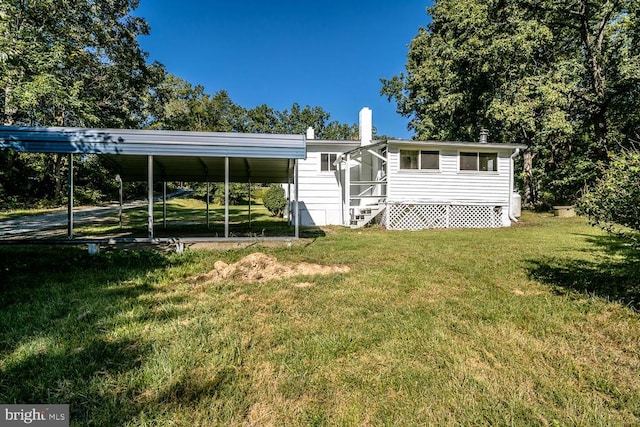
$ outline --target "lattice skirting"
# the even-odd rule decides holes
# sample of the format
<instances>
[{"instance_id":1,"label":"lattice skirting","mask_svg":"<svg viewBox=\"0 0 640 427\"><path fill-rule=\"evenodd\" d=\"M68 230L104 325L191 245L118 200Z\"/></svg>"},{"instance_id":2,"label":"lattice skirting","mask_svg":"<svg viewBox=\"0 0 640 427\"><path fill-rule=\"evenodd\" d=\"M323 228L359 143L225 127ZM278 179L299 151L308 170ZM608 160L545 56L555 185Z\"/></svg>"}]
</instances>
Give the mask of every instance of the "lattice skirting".
<instances>
[{"instance_id":1,"label":"lattice skirting","mask_svg":"<svg viewBox=\"0 0 640 427\"><path fill-rule=\"evenodd\" d=\"M464 205L442 204L398 204L388 203L382 223L387 225L387 229L398 230L415 230L429 228L494 228L502 226L502 216L503 210L502 206Z\"/></svg>"}]
</instances>

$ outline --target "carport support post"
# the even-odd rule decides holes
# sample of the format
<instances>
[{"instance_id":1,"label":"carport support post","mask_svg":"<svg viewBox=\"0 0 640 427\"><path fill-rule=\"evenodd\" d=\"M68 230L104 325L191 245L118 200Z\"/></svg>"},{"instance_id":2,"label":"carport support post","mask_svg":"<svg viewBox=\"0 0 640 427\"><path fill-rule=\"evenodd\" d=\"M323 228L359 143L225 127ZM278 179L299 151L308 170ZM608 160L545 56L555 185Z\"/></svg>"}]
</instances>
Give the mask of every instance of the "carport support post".
<instances>
[{"instance_id":1,"label":"carport support post","mask_svg":"<svg viewBox=\"0 0 640 427\"><path fill-rule=\"evenodd\" d=\"M351 188L351 184L350 180L351 178L350 174L351 168L351 156L349 153L346 155L345 174L344 197L344 213L343 211L344 219L344 225L348 227L351 223L350 210Z\"/></svg>"},{"instance_id":2,"label":"carport support post","mask_svg":"<svg viewBox=\"0 0 640 427\"><path fill-rule=\"evenodd\" d=\"M251 180L249 177L248 184L248 203L249 203L248 207L249 231L251 232L252 221L251 212Z\"/></svg>"},{"instance_id":3,"label":"carport support post","mask_svg":"<svg viewBox=\"0 0 640 427\"><path fill-rule=\"evenodd\" d=\"M167 225L167 182L163 180L163 229L165 229L166 231Z\"/></svg>"},{"instance_id":4,"label":"carport support post","mask_svg":"<svg viewBox=\"0 0 640 427\"><path fill-rule=\"evenodd\" d=\"M74 219L73 217L74 195L74 190L73 167L73 154L69 154L68 159L69 166L68 175L68 223L67 236L69 239L73 239L73 223Z\"/></svg>"},{"instance_id":5,"label":"carport support post","mask_svg":"<svg viewBox=\"0 0 640 427\"><path fill-rule=\"evenodd\" d=\"M225 238L229 238L229 157L225 157L225 188L224 192L225 196L224 195L225 201Z\"/></svg>"},{"instance_id":6,"label":"carport support post","mask_svg":"<svg viewBox=\"0 0 640 427\"><path fill-rule=\"evenodd\" d=\"M148 238L153 239L153 156L148 154Z\"/></svg>"},{"instance_id":7,"label":"carport support post","mask_svg":"<svg viewBox=\"0 0 640 427\"><path fill-rule=\"evenodd\" d=\"M123 182L121 177L118 173L115 178L116 180L119 184L119 227L122 231L123 221Z\"/></svg>"},{"instance_id":8,"label":"carport support post","mask_svg":"<svg viewBox=\"0 0 640 427\"><path fill-rule=\"evenodd\" d=\"M299 212L299 164L298 159L295 159L294 173L295 177L294 176L295 183L294 181L295 191L295 238L298 239L299 237L299 225L300 221Z\"/></svg>"},{"instance_id":9,"label":"carport support post","mask_svg":"<svg viewBox=\"0 0 640 427\"><path fill-rule=\"evenodd\" d=\"M208 177L204 178L207 180L206 185L207 183L206 190L206 219L207 229L209 229L210 225L210 182L208 181Z\"/></svg>"},{"instance_id":10,"label":"carport support post","mask_svg":"<svg viewBox=\"0 0 640 427\"><path fill-rule=\"evenodd\" d=\"M290 225L292 221L292 209L291 184L291 178L290 175L287 181L287 220L289 224Z\"/></svg>"},{"instance_id":11,"label":"carport support post","mask_svg":"<svg viewBox=\"0 0 640 427\"><path fill-rule=\"evenodd\" d=\"M337 166L338 176L338 186L339 192L341 199L341 213L340 215L341 219L341 223L344 224L344 189L342 179L342 161L340 161Z\"/></svg>"}]
</instances>

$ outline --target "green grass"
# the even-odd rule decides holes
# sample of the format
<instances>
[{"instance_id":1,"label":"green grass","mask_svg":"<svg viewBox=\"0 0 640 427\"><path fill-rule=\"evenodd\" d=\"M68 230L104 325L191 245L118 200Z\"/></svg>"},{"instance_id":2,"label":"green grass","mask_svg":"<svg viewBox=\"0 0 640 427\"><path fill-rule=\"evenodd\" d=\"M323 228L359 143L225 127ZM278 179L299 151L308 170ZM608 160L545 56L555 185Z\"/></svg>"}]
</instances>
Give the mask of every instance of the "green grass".
<instances>
[{"instance_id":1,"label":"green grass","mask_svg":"<svg viewBox=\"0 0 640 427\"><path fill-rule=\"evenodd\" d=\"M209 211L209 227L207 227L206 206L205 202L195 199L181 198L167 201L167 229L162 228L163 216L162 204L158 203L154 205L154 216L155 228L154 235L163 236L224 236L224 206L211 204ZM230 234L237 236L294 236L294 228L288 225L287 220L282 218L274 218L262 204L253 203L250 207L246 205L229 206L229 214ZM125 230L133 234L147 234L147 208L144 207L128 211L125 220ZM108 231L99 227L93 230L102 233ZM249 224L249 209L251 213L251 221Z\"/></svg>"},{"instance_id":2,"label":"green grass","mask_svg":"<svg viewBox=\"0 0 640 427\"><path fill-rule=\"evenodd\" d=\"M224 206L211 204L209 211L209 223L207 227L206 204L202 200L184 197L169 200L167 204L166 229L163 225L164 217L162 203L154 203L154 237L224 237L225 230L224 221ZM148 237L147 224L148 207L144 206L124 209L122 228L120 226L117 208L112 214L100 216L90 220L80 220L77 215L74 222L74 238L95 238L116 236L121 237ZM290 226L285 218L273 218L262 204L253 203L250 207L246 205L229 206L229 230L232 237L254 237L293 236L295 232L294 227ZM12 212L0 213L0 221L25 216L30 216L53 212L53 210L22 210ZM60 237L66 235L66 226L60 228L57 235L48 234L49 237ZM251 213L251 222L249 222L249 209ZM63 212L62 208L57 211Z\"/></svg>"},{"instance_id":3,"label":"green grass","mask_svg":"<svg viewBox=\"0 0 640 427\"><path fill-rule=\"evenodd\" d=\"M27 209L17 209L9 211L0 211L0 221L9 220L15 219L21 217L32 216L60 212L64 212L66 208L59 207L61 208L49 208Z\"/></svg>"},{"instance_id":4,"label":"green grass","mask_svg":"<svg viewBox=\"0 0 640 427\"><path fill-rule=\"evenodd\" d=\"M640 421L640 285L640 253L622 242L588 226L584 220L526 214L521 223L509 229L396 231L325 228L323 235L288 247L258 247L233 250L190 250L181 255L157 251L112 249L90 257L84 248L0 247L0 403L70 403L73 425L485 425L638 425ZM285 263L349 264L351 273L275 280L264 283L223 282L206 286L190 279L212 269L216 260L232 262L256 250L272 254ZM311 282L313 286L297 287L299 281Z\"/></svg>"}]
</instances>

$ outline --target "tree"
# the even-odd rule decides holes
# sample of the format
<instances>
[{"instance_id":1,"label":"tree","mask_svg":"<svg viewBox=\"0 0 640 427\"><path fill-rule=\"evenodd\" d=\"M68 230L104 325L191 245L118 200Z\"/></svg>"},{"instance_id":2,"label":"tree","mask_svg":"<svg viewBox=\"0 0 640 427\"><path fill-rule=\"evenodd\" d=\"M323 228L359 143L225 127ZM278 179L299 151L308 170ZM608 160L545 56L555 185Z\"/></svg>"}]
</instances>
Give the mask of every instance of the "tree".
<instances>
[{"instance_id":1,"label":"tree","mask_svg":"<svg viewBox=\"0 0 640 427\"><path fill-rule=\"evenodd\" d=\"M285 207L287 202L285 196L284 190L281 185L275 184L271 184L264 194L263 199L263 204L269 211L273 216L282 216Z\"/></svg>"},{"instance_id":2,"label":"tree","mask_svg":"<svg viewBox=\"0 0 640 427\"><path fill-rule=\"evenodd\" d=\"M357 140L359 137L359 129L358 125L354 123L350 125L336 121L330 121L321 131L319 138L323 139L336 140ZM374 130L375 133L375 127Z\"/></svg>"},{"instance_id":3,"label":"tree","mask_svg":"<svg viewBox=\"0 0 640 427\"><path fill-rule=\"evenodd\" d=\"M249 132L264 133L305 134L308 127L312 127L315 132L315 137L319 139L350 140L358 137L358 127L355 123L350 125L330 120L330 113L318 106L306 106L302 108L298 103L294 103L291 108L278 111L264 104L247 111L245 131Z\"/></svg>"},{"instance_id":4,"label":"tree","mask_svg":"<svg viewBox=\"0 0 640 427\"><path fill-rule=\"evenodd\" d=\"M148 26L143 19L131 16L130 12L137 7L137 0L70 0L63 3L46 0L5 0L0 5L0 117L4 125L107 127L140 127L146 93L165 72L160 64L146 64L146 54L139 47L137 37L148 33ZM62 197L62 187L67 166L67 156L27 154L4 151L0 157L0 169L7 171L1 175L2 185L12 189L14 185L23 190L16 194L7 190L5 196L11 198L22 193L34 183L39 195L54 200Z\"/></svg>"},{"instance_id":5,"label":"tree","mask_svg":"<svg viewBox=\"0 0 640 427\"><path fill-rule=\"evenodd\" d=\"M637 2L627 0L468 0L463 9L456 0L438 0L429 11L433 19L426 29L421 28L411 43L405 73L383 80L382 93L395 100L400 114L412 118L409 125L419 139L475 139L482 127L490 128L494 141L528 144L524 173L521 177L525 187L525 202L536 204L575 201L583 187L595 179L601 166L608 162L609 154L629 144L629 138L638 127L638 108L640 97L640 54L637 48L639 19Z\"/></svg>"},{"instance_id":6,"label":"tree","mask_svg":"<svg viewBox=\"0 0 640 427\"><path fill-rule=\"evenodd\" d=\"M580 211L588 216L592 223L599 226L608 231L631 237L638 243L638 234L632 235L619 226L627 227L636 232L640 232L640 152L635 150L628 150L614 157L609 166L591 189L584 194L578 206Z\"/></svg>"},{"instance_id":7,"label":"tree","mask_svg":"<svg viewBox=\"0 0 640 427\"><path fill-rule=\"evenodd\" d=\"M6 0L0 10L1 25L0 46L4 60L0 77L3 123L8 124L76 126L130 127L139 125L145 93L165 72L159 64L147 65L146 54L139 48L137 36L148 34L149 29L145 20L129 15L137 6L139 0L106 0L98 2L87 0L69 0L64 7L50 0Z\"/></svg>"},{"instance_id":8,"label":"tree","mask_svg":"<svg viewBox=\"0 0 640 427\"><path fill-rule=\"evenodd\" d=\"M239 183L229 183L229 205L237 205L244 204L248 200L249 192L248 183ZM225 187L224 183L216 183L215 187L214 198L215 202L221 205L225 205Z\"/></svg>"},{"instance_id":9,"label":"tree","mask_svg":"<svg viewBox=\"0 0 640 427\"><path fill-rule=\"evenodd\" d=\"M213 96L205 93L202 85L193 86L191 83L172 74L167 74L162 82L150 92L147 103L147 127L153 129L203 131L236 132L244 130L246 110L233 102L227 92L223 90L216 92Z\"/></svg>"},{"instance_id":10,"label":"tree","mask_svg":"<svg viewBox=\"0 0 640 427\"><path fill-rule=\"evenodd\" d=\"M263 104L247 111L246 120L245 131L251 133L275 133L280 127L280 113L271 107L265 104Z\"/></svg>"}]
</instances>

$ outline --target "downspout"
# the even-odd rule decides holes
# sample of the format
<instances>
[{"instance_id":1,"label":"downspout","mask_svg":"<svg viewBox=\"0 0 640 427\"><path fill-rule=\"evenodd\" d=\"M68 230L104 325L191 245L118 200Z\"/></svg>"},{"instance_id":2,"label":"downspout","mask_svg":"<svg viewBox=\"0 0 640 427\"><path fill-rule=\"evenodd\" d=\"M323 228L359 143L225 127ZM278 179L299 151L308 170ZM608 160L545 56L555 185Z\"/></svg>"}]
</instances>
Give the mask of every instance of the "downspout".
<instances>
[{"instance_id":1,"label":"downspout","mask_svg":"<svg viewBox=\"0 0 640 427\"><path fill-rule=\"evenodd\" d=\"M518 222L518 220L514 217L512 213L512 209L514 186L514 158L519 155L521 149L516 148L514 152L510 157L510 165L509 186L508 209L508 217L511 221Z\"/></svg>"}]
</instances>

